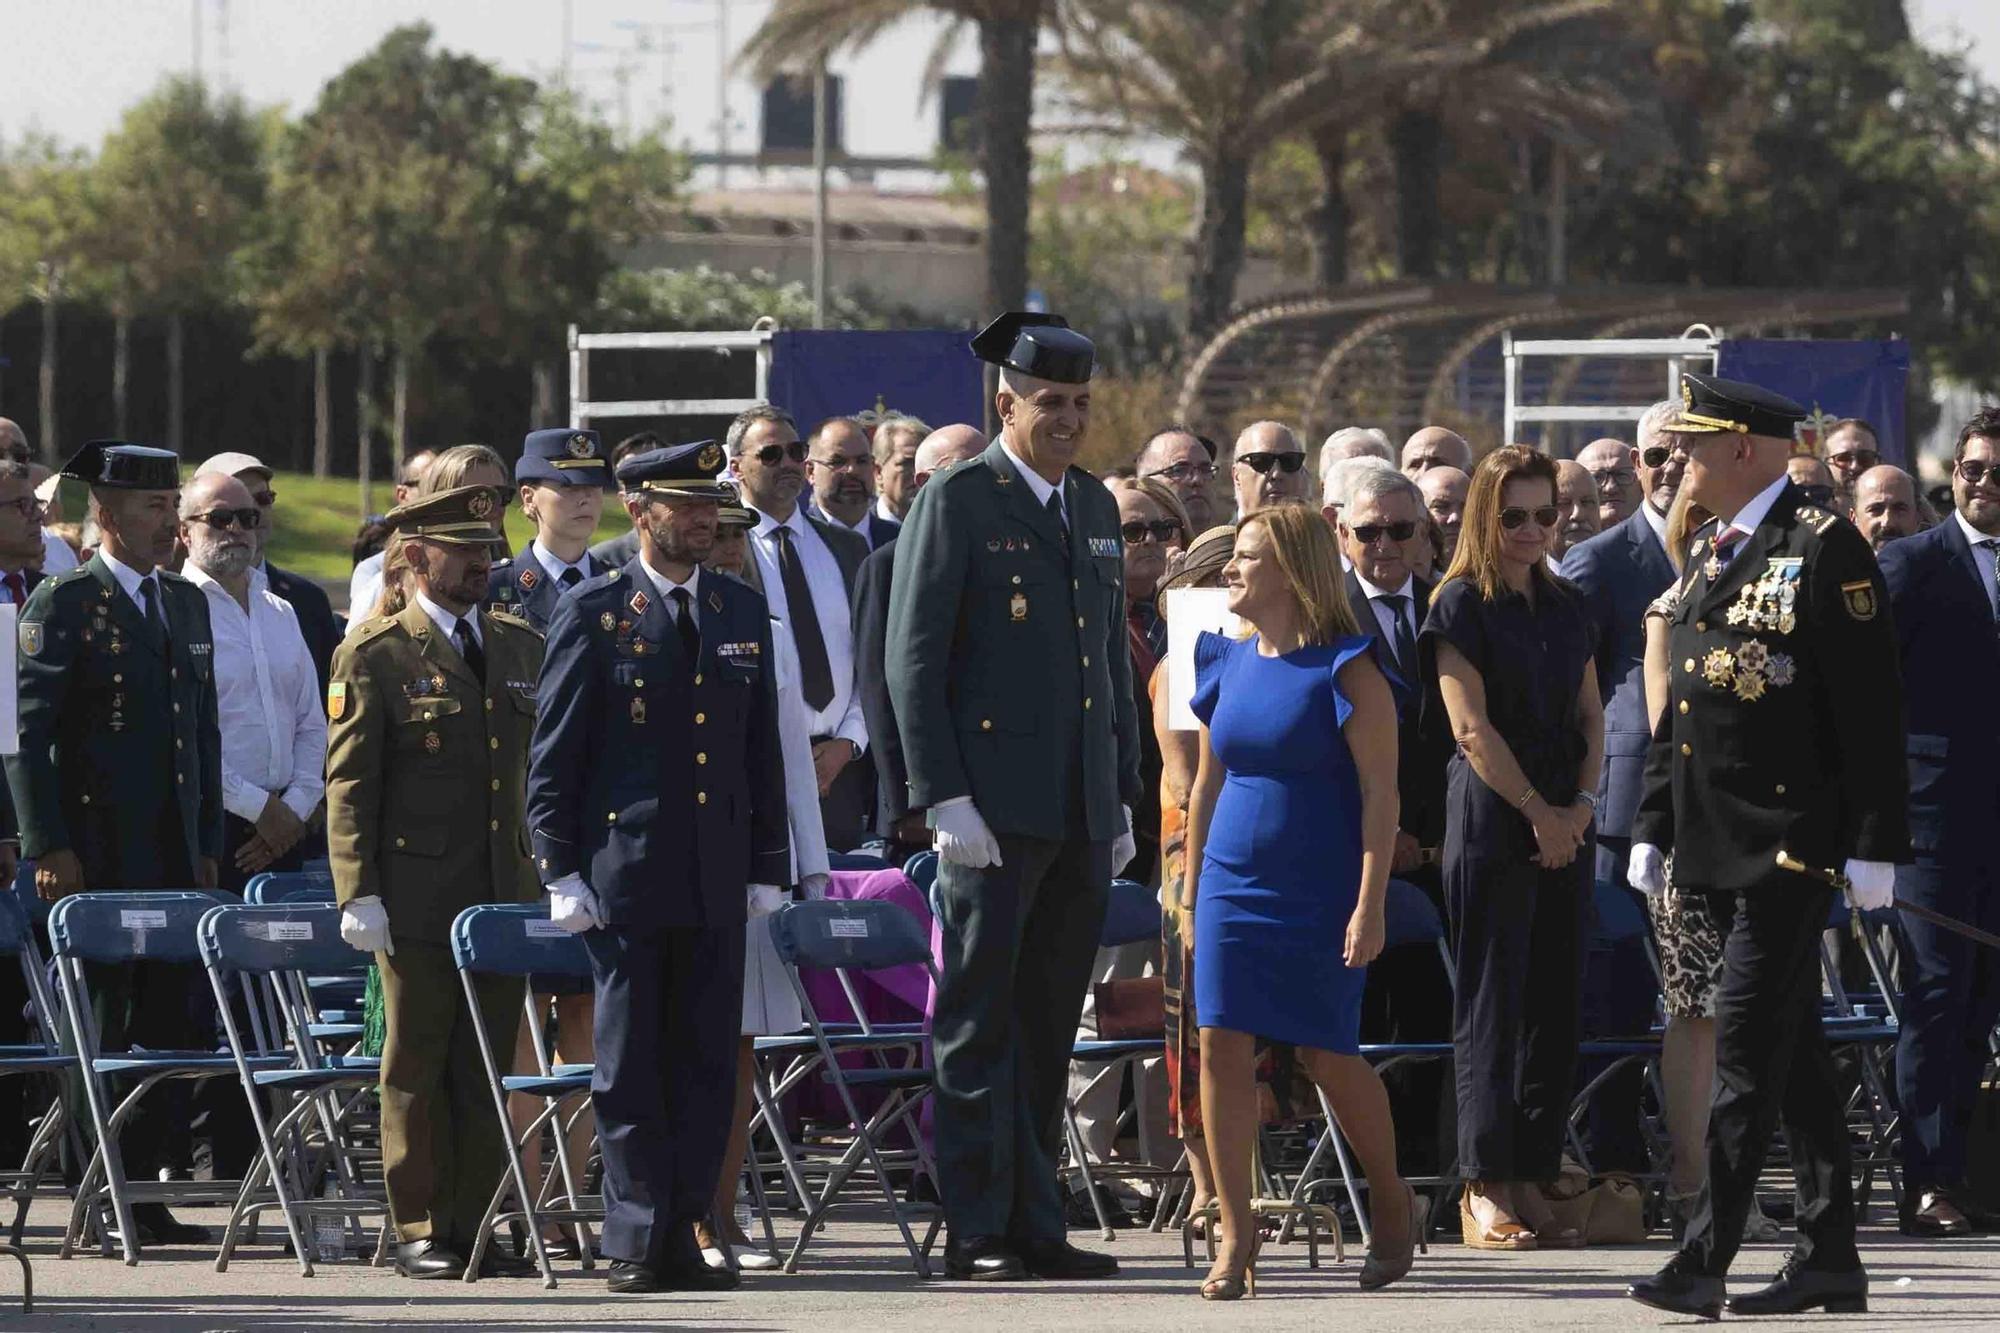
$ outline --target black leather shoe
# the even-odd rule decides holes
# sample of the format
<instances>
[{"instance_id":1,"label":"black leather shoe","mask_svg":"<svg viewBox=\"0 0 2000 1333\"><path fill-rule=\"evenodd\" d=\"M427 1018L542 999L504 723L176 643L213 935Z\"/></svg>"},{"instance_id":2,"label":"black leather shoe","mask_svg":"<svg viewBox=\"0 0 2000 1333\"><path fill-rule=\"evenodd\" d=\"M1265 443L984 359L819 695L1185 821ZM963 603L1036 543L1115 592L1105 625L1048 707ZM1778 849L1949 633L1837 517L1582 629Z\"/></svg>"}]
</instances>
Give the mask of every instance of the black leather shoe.
<instances>
[{"instance_id":1,"label":"black leather shoe","mask_svg":"<svg viewBox=\"0 0 2000 1333\"><path fill-rule=\"evenodd\" d=\"M1676 1255L1654 1276L1637 1281L1628 1286L1627 1295L1639 1303L1655 1308L1715 1320L1721 1317L1726 1290L1723 1279L1699 1274L1681 1255Z\"/></svg>"},{"instance_id":2,"label":"black leather shoe","mask_svg":"<svg viewBox=\"0 0 2000 1333\"><path fill-rule=\"evenodd\" d=\"M139 1243L158 1245L202 1245L210 1242L212 1238L211 1228L179 1221L172 1216L165 1204L154 1202L134 1204L132 1210Z\"/></svg>"},{"instance_id":3,"label":"black leather shoe","mask_svg":"<svg viewBox=\"0 0 2000 1333\"><path fill-rule=\"evenodd\" d=\"M1758 1291L1730 1299L1726 1305L1731 1314L1745 1316L1793 1314L1814 1309L1823 1309L1830 1314L1865 1313L1867 1309L1868 1280L1865 1271L1859 1267L1843 1272L1832 1272L1806 1268L1794 1257L1789 1258L1776 1279Z\"/></svg>"},{"instance_id":4,"label":"black leather shoe","mask_svg":"<svg viewBox=\"0 0 2000 1333\"><path fill-rule=\"evenodd\" d=\"M455 1279L463 1276L466 1264L461 1257L435 1239L427 1238L421 1240L398 1243L395 1248L395 1271L402 1276L419 1280L440 1279Z\"/></svg>"},{"instance_id":5,"label":"black leather shoe","mask_svg":"<svg viewBox=\"0 0 2000 1333\"><path fill-rule=\"evenodd\" d=\"M1030 1276L1041 1279L1070 1280L1107 1278L1119 1272L1116 1260L1108 1255L1080 1249L1065 1242L1024 1243L1018 1246L1022 1263Z\"/></svg>"},{"instance_id":6,"label":"black leather shoe","mask_svg":"<svg viewBox=\"0 0 2000 1333\"><path fill-rule=\"evenodd\" d=\"M656 1274L652 1268L642 1263L620 1259L611 1259L609 1267L607 1288L610 1292L622 1294L639 1294L661 1291Z\"/></svg>"},{"instance_id":7,"label":"black leather shoe","mask_svg":"<svg viewBox=\"0 0 2000 1333\"><path fill-rule=\"evenodd\" d=\"M1920 1238L1951 1238L1973 1234L1975 1227L1968 1213L1960 1207L1955 1199L1945 1191L1912 1191L1906 1186L1905 1207L1899 1219L1899 1231L1905 1235Z\"/></svg>"},{"instance_id":8,"label":"black leather shoe","mask_svg":"<svg viewBox=\"0 0 2000 1333\"><path fill-rule=\"evenodd\" d=\"M1098 1230L1099 1224L1088 1193L1083 1190L1070 1190L1065 1203L1065 1221L1071 1229ZM1114 1229L1129 1229L1135 1225L1133 1218L1116 1196L1108 1191L1102 1191L1106 1225Z\"/></svg>"},{"instance_id":9,"label":"black leather shoe","mask_svg":"<svg viewBox=\"0 0 2000 1333\"><path fill-rule=\"evenodd\" d=\"M947 1240L945 1269L947 1278L955 1280L992 1281L1021 1280L1028 1274L1020 1258L1001 1236L969 1236L962 1239L954 1236Z\"/></svg>"},{"instance_id":10,"label":"black leather shoe","mask_svg":"<svg viewBox=\"0 0 2000 1333\"><path fill-rule=\"evenodd\" d=\"M539 1266L534 1260L506 1254L490 1243L478 1266L478 1276L482 1278L504 1278L523 1277L540 1274Z\"/></svg>"},{"instance_id":11,"label":"black leather shoe","mask_svg":"<svg viewBox=\"0 0 2000 1333\"><path fill-rule=\"evenodd\" d=\"M664 1264L658 1269L657 1280L660 1290L679 1291L714 1292L736 1289L742 1281L737 1271L728 1267L711 1267L697 1256L693 1262L673 1261Z\"/></svg>"}]
</instances>

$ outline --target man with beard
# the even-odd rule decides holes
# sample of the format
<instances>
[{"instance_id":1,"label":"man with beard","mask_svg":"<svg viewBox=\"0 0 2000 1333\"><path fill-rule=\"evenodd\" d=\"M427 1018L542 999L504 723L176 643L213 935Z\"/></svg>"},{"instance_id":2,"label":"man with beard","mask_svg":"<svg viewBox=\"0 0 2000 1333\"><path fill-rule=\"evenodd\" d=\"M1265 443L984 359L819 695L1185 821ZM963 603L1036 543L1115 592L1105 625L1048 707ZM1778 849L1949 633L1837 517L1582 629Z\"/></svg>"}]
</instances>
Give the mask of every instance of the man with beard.
<instances>
[{"instance_id":1,"label":"man with beard","mask_svg":"<svg viewBox=\"0 0 2000 1333\"><path fill-rule=\"evenodd\" d=\"M894 538L901 526L899 521L882 516L875 504L875 461L870 444L859 423L848 417L832 417L819 424L808 439L807 473L815 506L822 517L861 538L871 552Z\"/></svg>"},{"instance_id":2,"label":"man with beard","mask_svg":"<svg viewBox=\"0 0 2000 1333\"><path fill-rule=\"evenodd\" d=\"M399 613L362 621L335 652L327 701L330 723L326 771L329 846L343 939L376 957L387 1018L381 1069L382 1167L396 1236L395 1269L406 1278L437 1279L460 1277L505 1159L476 1038L448 941L457 913L475 904L532 900L537 893L526 845L523 791L542 639L523 619L482 609L501 509L491 485L455 487L413 500L387 515L407 565L410 601ZM521 1018L521 989L516 979L483 976L474 986L488 1032L512 1034ZM530 1267L488 1247L481 1275L524 1274Z\"/></svg>"},{"instance_id":3,"label":"man with beard","mask_svg":"<svg viewBox=\"0 0 2000 1333\"><path fill-rule=\"evenodd\" d=\"M1572 460L1558 460L1557 502L1560 513L1550 558L1557 566L1566 552L1597 534L1599 530L1597 489L1594 480L1582 465Z\"/></svg>"},{"instance_id":4,"label":"man with beard","mask_svg":"<svg viewBox=\"0 0 2000 1333\"><path fill-rule=\"evenodd\" d=\"M706 1218L729 1139L742 1017L746 919L782 907L791 871L771 624L762 598L739 582L701 569L712 549L719 508L734 492L717 478L724 450L709 440L636 455L616 470L641 545L638 557L559 600L550 624L529 782L528 815L536 867L558 925L583 935L596 983L593 1093L604 1158L605 1252L613 1259L609 1287L618 1294L735 1287L735 1271L705 1264L691 1225Z\"/></svg>"}]
</instances>

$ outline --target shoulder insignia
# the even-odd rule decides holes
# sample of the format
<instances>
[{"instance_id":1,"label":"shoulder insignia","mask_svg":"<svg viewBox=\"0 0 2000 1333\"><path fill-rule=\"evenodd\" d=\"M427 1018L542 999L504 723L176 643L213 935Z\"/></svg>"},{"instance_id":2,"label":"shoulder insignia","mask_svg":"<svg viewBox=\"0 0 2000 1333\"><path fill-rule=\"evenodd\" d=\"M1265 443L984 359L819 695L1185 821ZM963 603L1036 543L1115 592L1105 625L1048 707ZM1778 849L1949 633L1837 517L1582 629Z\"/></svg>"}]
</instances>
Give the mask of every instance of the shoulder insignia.
<instances>
[{"instance_id":1,"label":"shoulder insignia","mask_svg":"<svg viewBox=\"0 0 2000 1333\"><path fill-rule=\"evenodd\" d=\"M1803 505L1796 512L1799 522L1807 526L1816 534L1823 534L1836 520L1836 515L1815 505Z\"/></svg>"},{"instance_id":2,"label":"shoulder insignia","mask_svg":"<svg viewBox=\"0 0 2000 1333\"><path fill-rule=\"evenodd\" d=\"M541 638L540 632L534 629L533 625L510 609L489 607L487 611L487 616L489 621L509 628L527 632Z\"/></svg>"},{"instance_id":3,"label":"shoulder insignia","mask_svg":"<svg viewBox=\"0 0 2000 1333\"><path fill-rule=\"evenodd\" d=\"M327 693L327 712L331 721L341 721L346 711L348 696L348 684L343 681L334 681L329 683Z\"/></svg>"},{"instance_id":4,"label":"shoulder insignia","mask_svg":"<svg viewBox=\"0 0 2000 1333\"><path fill-rule=\"evenodd\" d=\"M79 565L56 576L49 581L54 586L58 587L74 583L90 576L87 565Z\"/></svg>"},{"instance_id":5,"label":"shoulder insignia","mask_svg":"<svg viewBox=\"0 0 2000 1333\"><path fill-rule=\"evenodd\" d=\"M22 621L19 625L19 643L22 654L29 657L38 656L43 646L44 640L42 623L38 621Z\"/></svg>"},{"instance_id":6,"label":"shoulder insignia","mask_svg":"<svg viewBox=\"0 0 2000 1333\"><path fill-rule=\"evenodd\" d=\"M363 643L379 637L397 625L395 617L379 617L364 622L350 631L349 638L357 643Z\"/></svg>"},{"instance_id":7,"label":"shoulder insignia","mask_svg":"<svg viewBox=\"0 0 2000 1333\"><path fill-rule=\"evenodd\" d=\"M1857 621L1868 621L1873 619L1877 610L1877 601L1872 580L1865 579L1841 584L1841 591L1844 604L1851 618Z\"/></svg>"},{"instance_id":8,"label":"shoulder insignia","mask_svg":"<svg viewBox=\"0 0 2000 1333\"><path fill-rule=\"evenodd\" d=\"M524 591L532 591L540 581L540 577L534 569L523 569L518 577L519 586Z\"/></svg>"}]
</instances>

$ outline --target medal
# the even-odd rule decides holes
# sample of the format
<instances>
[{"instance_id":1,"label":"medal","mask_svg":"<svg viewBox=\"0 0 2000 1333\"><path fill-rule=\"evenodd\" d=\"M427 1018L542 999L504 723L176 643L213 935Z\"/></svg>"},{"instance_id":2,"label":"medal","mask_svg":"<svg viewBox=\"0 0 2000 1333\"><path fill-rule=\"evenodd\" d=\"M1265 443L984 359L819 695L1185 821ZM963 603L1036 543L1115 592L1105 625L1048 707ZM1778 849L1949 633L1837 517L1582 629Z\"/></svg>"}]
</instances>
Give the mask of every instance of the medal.
<instances>
[{"instance_id":1,"label":"medal","mask_svg":"<svg viewBox=\"0 0 2000 1333\"><path fill-rule=\"evenodd\" d=\"M1017 591L1011 595L1009 606L1012 620L1016 622L1024 622L1027 618L1028 605L1025 594Z\"/></svg>"},{"instance_id":2,"label":"medal","mask_svg":"<svg viewBox=\"0 0 2000 1333\"><path fill-rule=\"evenodd\" d=\"M423 738L423 744L427 753L434 755L440 753L442 744L441 737L436 731L426 732Z\"/></svg>"},{"instance_id":3,"label":"medal","mask_svg":"<svg viewBox=\"0 0 2000 1333\"><path fill-rule=\"evenodd\" d=\"M644 698L635 696L630 702L630 717L633 724L644 724L646 720L646 706Z\"/></svg>"},{"instance_id":4,"label":"medal","mask_svg":"<svg viewBox=\"0 0 2000 1333\"><path fill-rule=\"evenodd\" d=\"M647 646L645 640L634 640L631 646L631 650L635 656L640 656L645 654L647 650Z\"/></svg>"},{"instance_id":5,"label":"medal","mask_svg":"<svg viewBox=\"0 0 2000 1333\"><path fill-rule=\"evenodd\" d=\"M599 622L603 630L607 632L613 631L618 625L618 620L611 612L607 611L602 614Z\"/></svg>"},{"instance_id":6,"label":"medal","mask_svg":"<svg viewBox=\"0 0 2000 1333\"><path fill-rule=\"evenodd\" d=\"M1001 549L1001 542L997 539L989 539L986 543L986 548L989 553L998 553Z\"/></svg>"}]
</instances>

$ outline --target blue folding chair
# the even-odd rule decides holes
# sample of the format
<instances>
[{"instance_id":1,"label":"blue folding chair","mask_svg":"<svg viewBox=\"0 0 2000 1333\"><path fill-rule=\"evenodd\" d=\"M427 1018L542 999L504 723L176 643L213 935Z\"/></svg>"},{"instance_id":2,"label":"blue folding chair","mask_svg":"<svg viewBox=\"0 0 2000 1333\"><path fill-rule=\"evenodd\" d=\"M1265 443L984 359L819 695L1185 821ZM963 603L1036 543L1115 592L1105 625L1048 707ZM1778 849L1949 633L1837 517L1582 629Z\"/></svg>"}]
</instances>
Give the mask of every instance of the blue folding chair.
<instances>
[{"instance_id":1,"label":"blue folding chair","mask_svg":"<svg viewBox=\"0 0 2000 1333\"><path fill-rule=\"evenodd\" d=\"M118 1145L118 1134L147 1093L165 1081L203 1081L237 1074L236 1058L213 1049L104 1051L93 1015L85 964L198 963L197 925L208 908L236 901L233 895L211 892L97 892L70 896L57 903L49 917L49 932L66 1019L81 1064L81 1079L97 1143L76 1192L61 1251L65 1259L73 1253L90 1213L101 1215L107 1203L116 1221L126 1264L135 1266L139 1257L131 1207L136 1202L231 1203L240 1191L241 1181L192 1182L128 1180ZM114 1102L110 1080L115 1076L133 1084ZM258 1057L257 1068L281 1068L286 1057ZM100 1252L109 1254L109 1230L100 1230Z\"/></svg>"},{"instance_id":2,"label":"blue folding chair","mask_svg":"<svg viewBox=\"0 0 2000 1333\"><path fill-rule=\"evenodd\" d=\"M312 1034L315 1039L351 1047L361 1042L365 1028L366 967L309 978L309 986L317 1005ZM243 895L249 905L264 906L298 903L333 903L336 896L332 877L329 871L310 870L290 872L263 872L249 879Z\"/></svg>"},{"instance_id":3,"label":"blue folding chair","mask_svg":"<svg viewBox=\"0 0 2000 1333\"><path fill-rule=\"evenodd\" d=\"M379 1082L378 1060L326 1055L312 1031L314 1016L307 975L365 970L368 959L339 937L340 910L331 904L308 902L269 906L224 905L207 910L198 923L197 938L259 1142L261 1157L246 1176L234 1204L215 1267L224 1272L243 1229L269 1208L280 1209L302 1276L313 1277L313 1263L322 1259L315 1217L343 1219L359 1241L364 1215L388 1221L385 1201L365 1195L347 1130L353 1095ZM229 1002L229 984L238 977L262 986L291 1059L273 1068L264 1057L282 1054L276 1048L260 1049L243 1033ZM273 1122L266 1096L290 1097L290 1103ZM330 1186L333 1197L315 1197Z\"/></svg>"},{"instance_id":4,"label":"blue folding chair","mask_svg":"<svg viewBox=\"0 0 2000 1333\"><path fill-rule=\"evenodd\" d=\"M918 889L927 903L931 901L932 890L938 875L939 857L936 851L924 851L912 855L904 864L904 873Z\"/></svg>"},{"instance_id":5,"label":"blue folding chair","mask_svg":"<svg viewBox=\"0 0 2000 1333\"><path fill-rule=\"evenodd\" d=\"M479 975L521 977L527 1003L529 975L591 978L589 957L582 940L551 921L546 903L480 905L463 910L453 922L450 941L507 1151L508 1171L497 1186L466 1264L464 1282L474 1282L495 1229L517 1221L525 1225L546 1289L557 1285L543 1237L545 1224L565 1222L576 1225L584 1270L592 1268L592 1244L587 1225L605 1218L601 1196L583 1197L578 1186L581 1174L567 1152L569 1133L589 1109L592 1064L550 1065L539 1027L530 1026L539 1072L528 1076L503 1073L514 1043L496 1048L484 1021L474 980ZM556 1159L543 1181L530 1188L522 1155L522 1146L552 1124ZM543 1108L517 1136L506 1102L509 1092L543 1099ZM510 1191L520 1206L506 1208ZM551 1196L559 1181L559 1204ZM565 1120L563 1112L567 1105L576 1106Z\"/></svg>"},{"instance_id":6,"label":"blue folding chair","mask_svg":"<svg viewBox=\"0 0 2000 1333\"><path fill-rule=\"evenodd\" d=\"M829 852L829 869L833 871L860 872L871 872L889 869L891 865L884 857L867 852Z\"/></svg>"}]
</instances>

